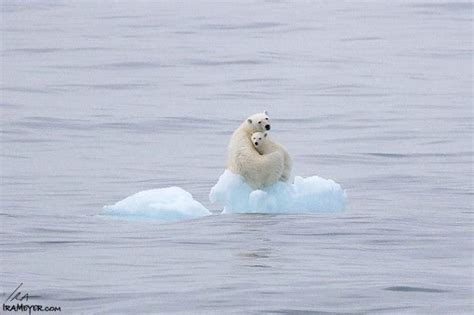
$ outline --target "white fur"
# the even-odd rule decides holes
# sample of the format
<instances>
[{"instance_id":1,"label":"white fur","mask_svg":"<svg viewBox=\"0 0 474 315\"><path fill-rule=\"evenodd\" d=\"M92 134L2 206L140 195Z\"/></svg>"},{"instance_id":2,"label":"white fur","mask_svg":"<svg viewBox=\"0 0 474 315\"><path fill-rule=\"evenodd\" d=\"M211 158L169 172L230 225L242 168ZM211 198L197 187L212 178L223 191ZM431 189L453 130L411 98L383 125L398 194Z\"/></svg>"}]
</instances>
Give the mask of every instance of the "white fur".
<instances>
[{"instance_id":1,"label":"white fur","mask_svg":"<svg viewBox=\"0 0 474 315\"><path fill-rule=\"evenodd\" d=\"M267 130L265 126L270 126L269 116L265 113L254 114L244 121L234 132L231 138L228 148L228 158L227 169L236 174L240 174L253 189L260 189L275 183L282 177L284 156L279 150L266 155L260 155L254 147L251 141L251 135L255 132L263 132Z\"/></svg>"},{"instance_id":2,"label":"white fur","mask_svg":"<svg viewBox=\"0 0 474 315\"><path fill-rule=\"evenodd\" d=\"M252 143L257 151L261 154L264 155L270 154L274 152L281 152L284 158L284 166L283 170L282 175L279 180L286 182L290 180L291 176L292 165L292 161L286 149L282 145L271 140L266 132L256 132L252 134L251 139Z\"/></svg>"}]
</instances>

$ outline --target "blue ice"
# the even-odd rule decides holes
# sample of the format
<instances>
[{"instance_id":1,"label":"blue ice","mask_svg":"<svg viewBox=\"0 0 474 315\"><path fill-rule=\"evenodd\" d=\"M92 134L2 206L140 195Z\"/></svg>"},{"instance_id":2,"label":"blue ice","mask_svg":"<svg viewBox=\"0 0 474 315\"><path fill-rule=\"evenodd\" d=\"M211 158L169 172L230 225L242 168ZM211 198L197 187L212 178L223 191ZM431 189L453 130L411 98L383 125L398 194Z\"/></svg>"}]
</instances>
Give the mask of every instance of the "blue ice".
<instances>
[{"instance_id":1,"label":"blue ice","mask_svg":"<svg viewBox=\"0 0 474 315\"><path fill-rule=\"evenodd\" d=\"M339 184L332 180L314 176L304 178L296 175L293 183L278 182L261 190L253 190L244 180L241 176L225 170L216 184L212 188L209 196L212 203L219 203L224 207L222 213L287 213L291 214L304 213L336 212L344 210L346 203L346 193ZM114 204L103 208L101 215L130 220L150 220L164 222L173 222L198 218L211 215L210 211L194 198L190 193L179 187L164 188L141 191Z\"/></svg>"},{"instance_id":2,"label":"blue ice","mask_svg":"<svg viewBox=\"0 0 474 315\"><path fill-rule=\"evenodd\" d=\"M212 213L200 203L194 199L190 193L179 187L170 187L164 188L141 191L118 202L113 205L105 206L100 214L117 218L132 220L150 220L166 222L172 222L193 219L209 215Z\"/></svg>"},{"instance_id":3,"label":"blue ice","mask_svg":"<svg viewBox=\"0 0 474 315\"><path fill-rule=\"evenodd\" d=\"M289 213L293 214L300 213L336 212L344 210L346 203L346 193L339 184L330 179L325 179L317 176L313 176L305 178L296 176L293 184L281 182L278 182L261 190L253 190L244 180L241 176L225 170L215 185L211 190L210 195L210 201L213 203L219 203L224 206L223 213Z\"/></svg>"}]
</instances>

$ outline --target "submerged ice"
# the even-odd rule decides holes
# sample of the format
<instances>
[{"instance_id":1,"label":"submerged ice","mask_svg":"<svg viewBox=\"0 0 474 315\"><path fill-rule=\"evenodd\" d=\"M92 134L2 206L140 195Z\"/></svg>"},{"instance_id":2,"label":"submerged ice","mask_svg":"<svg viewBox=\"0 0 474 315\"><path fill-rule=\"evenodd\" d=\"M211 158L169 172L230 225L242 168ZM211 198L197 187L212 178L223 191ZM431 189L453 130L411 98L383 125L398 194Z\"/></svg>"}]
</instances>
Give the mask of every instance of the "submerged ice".
<instances>
[{"instance_id":1,"label":"submerged ice","mask_svg":"<svg viewBox=\"0 0 474 315\"><path fill-rule=\"evenodd\" d=\"M224 205L224 209L223 213L310 213L342 211L345 207L346 201L346 194L339 184L329 179L324 179L317 176L313 176L305 178L296 175L293 184L278 182L261 190L253 190L244 180L241 176L226 170L220 177L218 181L212 189L209 196L212 203L220 203Z\"/></svg>"},{"instance_id":2,"label":"submerged ice","mask_svg":"<svg viewBox=\"0 0 474 315\"><path fill-rule=\"evenodd\" d=\"M170 187L166 188L148 190L139 192L120 201L112 205L104 207L101 214L125 219L140 220L140 219L161 221L166 222L171 222L192 219L212 214L203 205L194 199L190 193L179 187Z\"/></svg>"}]
</instances>

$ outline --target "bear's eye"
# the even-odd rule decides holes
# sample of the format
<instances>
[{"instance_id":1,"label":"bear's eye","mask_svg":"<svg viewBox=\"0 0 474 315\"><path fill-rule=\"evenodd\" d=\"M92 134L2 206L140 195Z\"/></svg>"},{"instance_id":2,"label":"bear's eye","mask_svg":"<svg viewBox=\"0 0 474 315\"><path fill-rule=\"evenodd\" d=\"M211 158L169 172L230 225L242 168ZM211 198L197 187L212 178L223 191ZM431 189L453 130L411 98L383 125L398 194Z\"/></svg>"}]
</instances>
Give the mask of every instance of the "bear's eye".
<instances>
[{"instance_id":1,"label":"bear's eye","mask_svg":"<svg viewBox=\"0 0 474 315\"><path fill-rule=\"evenodd\" d=\"M261 121L257 122L260 124L261 124Z\"/></svg>"},{"instance_id":2,"label":"bear's eye","mask_svg":"<svg viewBox=\"0 0 474 315\"><path fill-rule=\"evenodd\" d=\"M261 140L261 138L258 139Z\"/></svg>"},{"instance_id":3,"label":"bear's eye","mask_svg":"<svg viewBox=\"0 0 474 315\"><path fill-rule=\"evenodd\" d=\"M269 120L269 118L266 118L266 120Z\"/></svg>"}]
</instances>

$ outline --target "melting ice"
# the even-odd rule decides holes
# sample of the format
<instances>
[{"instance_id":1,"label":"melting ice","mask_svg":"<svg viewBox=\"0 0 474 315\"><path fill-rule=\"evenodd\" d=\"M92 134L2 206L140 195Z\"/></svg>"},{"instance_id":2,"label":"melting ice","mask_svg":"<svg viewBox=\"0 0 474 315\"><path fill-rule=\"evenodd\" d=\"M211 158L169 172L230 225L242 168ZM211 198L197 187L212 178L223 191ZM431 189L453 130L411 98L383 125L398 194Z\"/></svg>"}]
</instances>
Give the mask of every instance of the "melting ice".
<instances>
[{"instance_id":1,"label":"melting ice","mask_svg":"<svg viewBox=\"0 0 474 315\"><path fill-rule=\"evenodd\" d=\"M339 184L330 179L324 179L317 176L313 176L305 178L296 175L293 184L278 182L262 190L252 190L242 177L226 170L220 177L215 186L211 189L210 196L211 203L220 203L224 205L224 209L223 213L305 213L334 212L344 210L346 202L346 194Z\"/></svg>"},{"instance_id":2,"label":"melting ice","mask_svg":"<svg viewBox=\"0 0 474 315\"><path fill-rule=\"evenodd\" d=\"M194 199L190 193L179 187L169 187L167 188L155 189L142 191L126 198L112 205L104 207L101 214L125 219L138 220L153 220L167 222L171 222L197 218L212 214L203 205Z\"/></svg>"},{"instance_id":3,"label":"melting ice","mask_svg":"<svg viewBox=\"0 0 474 315\"><path fill-rule=\"evenodd\" d=\"M313 213L342 211L346 203L346 194L339 184L329 179L325 179L315 176L305 178L296 176L293 184L278 182L262 190L253 190L244 180L241 176L226 170L221 176L210 192L210 199L212 203L219 203L223 205L223 213ZM190 193L179 187L169 187L165 188L148 190L139 192L112 205L104 207L101 214L114 217L131 220L154 220L164 222L172 222L197 218L210 215L210 211L192 197Z\"/></svg>"}]
</instances>

